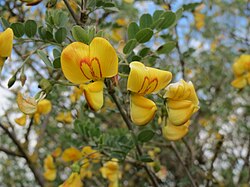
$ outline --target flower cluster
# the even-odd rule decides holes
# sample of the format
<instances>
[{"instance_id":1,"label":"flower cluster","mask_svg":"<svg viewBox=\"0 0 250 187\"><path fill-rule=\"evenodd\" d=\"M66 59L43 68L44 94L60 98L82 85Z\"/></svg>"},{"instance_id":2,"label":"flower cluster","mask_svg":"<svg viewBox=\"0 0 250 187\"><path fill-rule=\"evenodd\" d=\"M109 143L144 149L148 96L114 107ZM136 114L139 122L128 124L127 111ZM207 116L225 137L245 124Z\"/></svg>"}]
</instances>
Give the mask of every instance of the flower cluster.
<instances>
[{"instance_id":1,"label":"flower cluster","mask_svg":"<svg viewBox=\"0 0 250 187\"><path fill-rule=\"evenodd\" d=\"M193 114L198 111L199 107L199 102L193 85L192 82L188 82L188 83L183 80L179 82L170 84L166 89L166 92L164 96L167 100L166 104L166 108L168 113L168 118L166 124L163 128L163 133L164 137L170 140L177 140L181 138L187 134L189 125L190 125L190 119Z\"/></svg>"},{"instance_id":2,"label":"flower cluster","mask_svg":"<svg viewBox=\"0 0 250 187\"><path fill-rule=\"evenodd\" d=\"M102 168L100 170L102 174L103 178L105 178L109 180L109 187L118 187L119 185L119 178L121 177L121 173L119 169L119 167L118 160L114 158L113 159L105 163L104 164Z\"/></svg>"},{"instance_id":3,"label":"flower cluster","mask_svg":"<svg viewBox=\"0 0 250 187\"><path fill-rule=\"evenodd\" d=\"M239 89L243 88L248 84L250 84L250 55L241 55L235 62L233 65L233 71L235 78L231 83L232 86Z\"/></svg>"},{"instance_id":4,"label":"flower cluster","mask_svg":"<svg viewBox=\"0 0 250 187\"><path fill-rule=\"evenodd\" d=\"M116 76L118 73L118 59L115 50L105 38L95 37L89 45L79 42L75 42L69 45L63 50L61 58L63 73L68 80L76 84L81 84L79 89L76 93L80 93L80 90L83 90L87 102L91 109L95 111L99 110L103 105L103 98L104 78L110 78ZM130 91L130 116L134 124L139 125L145 125L151 121L155 115L157 108L156 104L152 100L145 97L146 96L153 93L157 93L168 85L172 79L172 74L171 72L145 66L142 62L134 61L129 64L130 70L127 83L127 90ZM192 83L187 83L184 81L179 82L181 83L172 84L168 86L165 96L167 99L167 108L168 114L167 125L163 127L164 131L165 137L172 140L176 140L182 137L187 133L191 115L198 110L198 99L195 93ZM76 94L78 99L79 95L80 94Z\"/></svg>"}]
</instances>

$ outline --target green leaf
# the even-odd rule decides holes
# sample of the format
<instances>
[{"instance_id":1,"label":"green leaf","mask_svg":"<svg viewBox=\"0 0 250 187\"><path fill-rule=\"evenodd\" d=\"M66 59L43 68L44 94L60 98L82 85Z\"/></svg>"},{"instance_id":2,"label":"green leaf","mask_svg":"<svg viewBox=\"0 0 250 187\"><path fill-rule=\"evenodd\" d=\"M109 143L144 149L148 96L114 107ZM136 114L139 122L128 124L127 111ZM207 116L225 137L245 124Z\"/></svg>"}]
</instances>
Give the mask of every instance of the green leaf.
<instances>
[{"instance_id":1,"label":"green leaf","mask_svg":"<svg viewBox=\"0 0 250 187\"><path fill-rule=\"evenodd\" d=\"M41 25L38 29L38 32L40 36L42 39L46 39L46 29L42 26Z\"/></svg>"},{"instance_id":2,"label":"green leaf","mask_svg":"<svg viewBox=\"0 0 250 187\"><path fill-rule=\"evenodd\" d=\"M150 40L153 35L153 30L148 28L147 28L140 30L136 35L136 37L135 35L137 41L140 43L144 43Z\"/></svg>"},{"instance_id":3,"label":"green leaf","mask_svg":"<svg viewBox=\"0 0 250 187\"><path fill-rule=\"evenodd\" d=\"M47 66L52 68L53 67L50 61L45 53L41 50L37 50L37 53L38 55Z\"/></svg>"},{"instance_id":4,"label":"green leaf","mask_svg":"<svg viewBox=\"0 0 250 187\"><path fill-rule=\"evenodd\" d=\"M154 22L158 20L159 18L160 20L161 15L165 12L162 10L156 10L153 15L153 20Z\"/></svg>"},{"instance_id":5,"label":"green leaf","mask_svg":"<svg viewBox=\"0 0 250 187\"><path fill-rule=\"evenodd\" d=\"M161 15L161 18L165 18L164 19L160 25L159 24L158 28L163 29L169 28L171 26L175 23L176 17L175 13L171 11L166 11L165 13Z\"/></svg>"},{"instance_id":6,"label":"green leaf","mask_svg":"<svg viewBox=\"0 0 250 187\"><path fill-rule=\"evenodd\" d=\"M45 38L50 41L53 41L53 34L49 31L47 30L45 33Z\"/></svg>"},{"instance_id":7,"label":"green leaf","mask_svg":"<svg viewBox=\"0 0 250 187\"><path fill-rule=\"evenodd\" d=\"M85 30L81 27L77 25L73 27L71 31L72 33L73 38L77 41L84 42L82 43L89 44L89 36L86 30Z\"/></svg>"},{"instance_id":8,"label":"green leaf","mask_svg":"<svg viewBox=\"0 0 250 187\"><path fill-rule=\"evenodd\" d=\"M35 21L33 20L27 20L25 23L24 27L25 33L28 37L32 37L35 36L35 35L37 31L37 25Z\"/></svg>"},{"instance_id":9,"label":"green leaf","mask_svg":"<svg viewBox=\"0 0 250 187\"><path fill-rule=\"evenodd\" d=\"M61 51L55 48L53 50L53 57L56 58L60 57L61 55Z\"/></svg>"},{"instance_id":10,"label":"green leaf","mask_svg":"<svg viewBox=\"0 0 250 187\"><path fill-rule=\"evenodd\" d=\"M155 133L153 133L155 132L149 129L144 129L146 130L141 131L138 135L137 137L138 141L142 142L146 142L150 141L153 137Z\"/></svg>"},{"instance_id":11,"label":"green leaf","mask_svg":"<svg viewBox=\"0 0 250 187\"><path fill-rule=\"evenodd\" d=\"M128 27L128 39L134 39L138 31L140 30L138 25L134 22L131 22Z\"/></svg>"},{"instance_id":12,"label":"green leaf","mask_svg":"<svg viewBox=\"0 0 250 187\"><path fill-rule=\"evenodd\" d=\"M177 21L182 17L183 11L185 9L182 8L180 8L175 12L176 16L176 21Z\"/></svg>"},{"instance_id":13,"label":"green leaf","mask_svg":"<svg viewBox=\"0 0 250 187\"><path fill-rule=\"evenodd\" d=\"M60 26L58 27L62 27L65 26L69 19L68 15L67 13L62 11L58 11L53 18L55 25Z\"/></svg>"},{"instance_id":14,"label":"green leaf","mask_svg":"<svg viewBox=\"0 0 250 187\"><path fill-rule=\"evenodd\" d=\"M140 55L138 56L144 57L149 53L150 49L151 48L146 47L142 49L141 49L138 54Z\"/></svg>"},{"instance_id":15,"label":"green leaf","mask_svg":"<svg viewBox=\"0 0 250 187\"><path fill-rule=\"evenodd\" d=\"M152 16L149 14L143 14L140 18L140 28L150 28L153 22Z\"/></svg>"},{"instance_id":16,"label":"green leaf","mask_svg":"<svg viewBox=\"0 0 250 187\"><path fill-rule=\"evenodd\" d=\"M18 37L18 38L23 36L24 34L24 25L23 24L18 22L19 23L12 23L10 27L12 28L15 36Z\"/></svg>"},{"instance_id":17,"label":"green leaf","mask_svg":"<svg viewBox=\"0 0 250 187\"><path fill-rule=\"evenodd\" d=\"M161 46L157 49L157 53L162 54L169 54L176 46L176 42L172 41L170 41Z\"/></svg>"},{"instance_id":18,"label":"green leaf","mask_svg":"<svg viewBox=\"0 0 250 187\"><path fill-rule=\"evenodd\" d=\"M6 29L10 27L10 24L9 23L5 18L1 17L1 20L3 28Z\"/></svg>"},{"instance_id":19,"label":"green leaf","mask_svg":"<svg viewBox=\"0 0 250 187\"><path fill-rule=\"evenodd\" d=\"M58 57L54 59L53 63L53 67L56 68L61 68L61 62L60 57Z\"/></svg>"},{"instance_id":20,"label":"green leaf","mask_svg":"<svg viewBox=\"0 0 250 187\"><path fill-rule=\"evenodd\" d=\"M95 36L96 32L96 28L94 27L89 27L88 29L89 43L92 41Z\"/></svg>"},{"instance_id":21,"label":"green leaf","mask_svg":"<svg viewBox=\"0 0 250 187\"><path fill-rule=\"evenodd\" d=\"M84 135L85 134L84 131L83 127L80 120L76 119L74 122L74 130L81 135Z\"/></svg>"},{"instance_id":22,"label":"green leaf","mask_svg":"<svg viewBox=\"0 0 250 187\"><path fill-rule=\"evenodd\" d=\"M65 39L67 35L67 31L66 28L62 27L58 29L55 33L55 39L58 43L62 43Z\"/></svg>"},{"instance_id":23,"label":"green leaf","mask_svg":"<svg viewBox=\"0 0 250 187\"><path fill-rule=\"evenodd\" d=\"M130 53L136 46L137 45L137 41L134 39L132 39L128 41L126 45L125 45L123 49L123 53L126 54Z\"/></svg>"},{"instance_id":24,"label":"green leaf","mask_svg":"<svg viewBox=\"0 0 250 187\"><path fill-rule=\"evenodd\" d=\"M139 160L143 162L153 162L153 161L149 155L143 155L139 157Z\"/></svg>"},{"instance_id":25,"label":"green leaf","mask_svg":"<svg viewBox=\"0 0 250 187\"><path fill-rule=\"evenodd\" d=\"M193 11L196 7L200 5L202 3L191 3L187 4L184 4L183 7L184 11Z\"/></svg>"}]
</instances>

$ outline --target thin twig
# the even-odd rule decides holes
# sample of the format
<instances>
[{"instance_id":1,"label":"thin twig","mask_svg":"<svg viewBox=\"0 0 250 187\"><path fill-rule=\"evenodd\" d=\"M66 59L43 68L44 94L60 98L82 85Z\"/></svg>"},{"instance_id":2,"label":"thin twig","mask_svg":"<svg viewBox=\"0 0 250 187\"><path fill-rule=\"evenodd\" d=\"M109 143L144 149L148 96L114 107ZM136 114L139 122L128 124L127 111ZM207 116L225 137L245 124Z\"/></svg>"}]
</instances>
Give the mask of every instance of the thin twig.
<instances>
[{"instance_id":1,"label":"thin twig","mask_svg":"<svg viewBox=\"0 0 250 187\"><path fill-rule=\"evenodd\" d=\"M63 0L65 4L69 11L76 23L76 24L81 25L81 24L74 11L67 0Z\"/></svg>"},{"instance_id":2,"label":"thin twig","mask_svg":"<svg viewBox=\"0 0 250 187\"><path fill-rule=\"evenodd\" d=\"M30 141L28 140L31 129L33 122L34 118L32 117L28 126L27 133L26 131L25 138L26 142Z\"/></svg>"},{"instance_id":3,"label":"thin twig","mask_svg":"<svg viewBox=\"0 0 250 187\"><path fill-rule=\"evenodd\" d=\"M7 127L6 127L2 124L0 122L0 126L4 131L17 147L20 152L23 156L32 172L33 172L34 176L36 179L39 185L42 187L44 186L44 181L43 177L38 169L30 159L29 155L28 155L19 142L13 134L9 131Z\"/></svg>"},{"instance_id":4,"label":"thin twig","mask_svg":"<svg viewBox=\"0 0 250 187\"><path fill-rule=\"evenodd\" d=\"M190 172L187 167L186 167L184 162L181 157L176 147L174 142L171 142L171 145L172 149L180 162L186 173L193 187L197 187L197 186Z\"/></svg>"},{"instance_id":5,"label":"thin twig","mask_svg":"<svg viewBox=\"0 0 250 187\"><path fill-rule=\"evenodd\" d=\"M211 178L214 166L213 166L215 161L218 156L223 143L224 138L222 135L222 139L217 142L215 150L215 153L212 159L210 167L208 171L208 175L207 180L206 187L209 187L210 182L210 178Z\"/></svg>"},{"instance_id":6,"label":"thin twig","mask_svg":"<svg viewBox=\"0 0 250 187\"><path fill-rule=\"evenodd\" d=\"M9 155L14 156L21 157L25 157L23 155L17 152L7 149L3 147L0 147L0 151L4 152Z\"/></svg>"}]
</instances>

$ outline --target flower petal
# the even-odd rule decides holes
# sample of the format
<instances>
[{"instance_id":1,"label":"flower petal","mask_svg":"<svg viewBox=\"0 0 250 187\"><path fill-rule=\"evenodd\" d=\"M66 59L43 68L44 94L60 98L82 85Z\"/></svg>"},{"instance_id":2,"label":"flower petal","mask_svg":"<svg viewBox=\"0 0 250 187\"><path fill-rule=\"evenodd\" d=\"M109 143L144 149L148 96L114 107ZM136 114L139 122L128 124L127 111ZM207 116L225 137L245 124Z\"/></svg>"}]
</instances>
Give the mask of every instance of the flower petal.
<instances>
[{"instance_id":1,"label":"flower petal","mask_svg":"<svg viewBox=\"0 0 250 187\"><path fill-rule=\"evenodd\" d=\"M37 112L40 114L47 114L51 111L52 107L51 102L49 100L45 99L44 99L40 101L39 100L37 107Z\"/></svg>"},{"instance_id":2,"label":"flower petal","mask_svg":"<svg viewBox=\"0 0 250 187\"><path fill-rule=\"evenodd\" d=\"M140 62L135 61L130 63L130 69L131 67L130 73L128 78L127 89L138 94L143 95L149 94L153 92L156 92L167 86L167 84L171 81L172 77L172 76L171 72L161 70L153 68L147 67L143 64Z\"/></svg>"},{"instance_id":3,"label":"flower petal","mask_svg":"<svg viewBox=\"0 0 250 187\"><path fill-rule=\"evenodd\" d=\"M5 32L0 33L0 57L9 57L11 54L12 49L13 45L13 35L14 37L13 30L10 28L9 28L4 31Z\"/></svg>"},{"instance_id":4,"label":"flower petal","mask_svg":"<svg viewBox=\"0 0 250 187\"><path fill-rule=\"evenodd\" d=\"M191 118L192 114L196 112L199 109L190 101L186 100L176 101L172 100L168 100L167 103L167 108L169 120L174 125L181 125L183 124Z\"/></svg>"},{"instance_id":5,"label":"flower petal","mask_svg":"<svg viewBox=\"0 0 250 187\"><path fill-rule=\"evenodd\" d=\"M69 45L62 51L61 58L61 62L62 70L66 78L70 81L76 84L79 84L84 83L90 80L91 79L87 78L83 71L81 69L81 62L85 60L89 60L89 46L83 43L79 42L74 42Z\"/></svg>"},{"instance_id":6,"label":"flower petal","mask_svg":"<svg viewBox=\"0 0 250 187\"><path fill-rule=\"evenodd\" d=\"M34 114L37 110L37 104L34 98L28 97L23 96L21 93L18 93L17 98L17 103L20 110L21 111L25 114L30 115L30 114Z\"/></svg>"},{"instance_id":7,"label":"flower petal","mask_svg":"<svg viewBox=\"0 0 250 187\"><path fill-rule=\"evenodd\" d=\"M157 108L154 102L142 96L135 94L133 94L129 97L131 98L130 103L130 108L131 118L133 122L137 125L144 125L146 124L153 119L154 116L157 109Z\"/></svg>"},{"instance_id":8,"label":"flower petal","mask_svg":"<svg viewBox=\"0 0 250 187\"><path fill-rule=\"evenodd\" d=\"M247 80L244 76L240 76L240 77L234 79L231 83L232 86L236 88L240 89L246 86L247 84Z\"/></svg>"},{"instance_id":9,"label":"flower petal","mask_svg":"<svg viewBox=\"0 0 250 187\"><path fill-rule=\"evenodd\" d=\"M92 110L97 111L103 106L103 89L104 85L103 81L96 81L87 85L83 85L84 94L86 99L89 106Z\"/></svg>"},{"instance_id":10,"label":"flower petal","mask_svg":"<svg viewBox=\"0 0 250 187\"><path fill-rule=\"evenodd\" d=\"M103 38L99 37L95 37L90 44L90 57L94 71L96 71L101 75L100 78L107 77L111 77L115 76L118 72L118 58L115 50L107 40Z\"/></svg>"},{"instance_id":11,"label":"flower petal","mask_svg":"<svg viewBox=\"0 0 250 187\"><path fill-rule=\"evenodd\" d=\"M27 116L24 114L20 117L15 119L15 121L18 125L23 126L27 125L26 124L26 120Z\"/></svg>"},{"instance_id":12,"label":"flower petal","mask_svg":"<svg viewBox=\"0 0 250 187\"><path fill-rule=\"evenodd\" d=\"M166 126L164 126L162 130L163 134L164 137L169 140L178 140L184 137L188 132L188 128L190 124L190 120L189 120L184 124L180 126L176 126L172 124L171 123L168 119L167 122Z\"/></svg>"},{"instance_id":13,"label":"flower petal","mask_svg":"<svg viewBox=\"0 0 250 187\"><path fill-rule=\"evenodd\" d=\"M83 187L83 183L82 182L79 174L75 172L70 175L70 176L64 183L59 186L60 187Z\"/></svg>"},{"instance_id":14,"label":"flower petal","mask_svg":"<svg viewBox=\"0 0 250 187\"><path fill-rule=\"evenodd\" d=\"M77 149L73 147L71 147L65 150L64 151L62 155L62 160L66 162L74 161L78 161L82 156L81 152Z\"/></svg>"},{"instance_id":15,"label":"flower petal","mask_svg":"<svg viewBox=\"0 0 250 187\"><path fill-rule=\"evenodd\" d=\"M45 170L45 172L43 174L44 178L48 181L54 181L56 178L56 169L47 169L49 170Z\"/></svg>"}]
</instances>

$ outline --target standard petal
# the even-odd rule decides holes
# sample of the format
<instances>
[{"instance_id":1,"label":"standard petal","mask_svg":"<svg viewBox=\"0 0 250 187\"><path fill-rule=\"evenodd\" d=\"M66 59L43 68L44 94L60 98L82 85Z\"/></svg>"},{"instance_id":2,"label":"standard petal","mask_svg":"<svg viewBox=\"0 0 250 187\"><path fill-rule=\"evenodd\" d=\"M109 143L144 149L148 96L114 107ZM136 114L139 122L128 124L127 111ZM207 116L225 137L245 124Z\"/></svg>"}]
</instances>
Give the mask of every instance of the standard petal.
<instances>
[{"instance_id":1,"label":"standard petal","mask_svg":"<svg viewBox=\"0 0 250 187\"><path fill-rule=\"evenodd\" d=\"M84 94L86 99L89 106L92 110L97 111L103 106L103 89L104 85L103 81L96 81L94 82L83 86Z\"/></svg>"},{"instance_id":2,"label":"standard petal","mask_svg":"<svg viewBox=\"0 0 250 187\"><path fill-rule=\"evenodd\" d=\"M12 49L13 45L13 35L14 37L13 30L10 28L9 28L4 31L5 32L0 33L0 57L9 57L11 54Z\"/></svg>"},{"instance_id":3,"label":"standard petal","mask_svg":"<svg viewBox=\"0 0 250 187\"><path fill-rule=\"evenodd\" d=\"M163 127L162 132L164 137L169 140L174 140L172 141L178 140L184 137L188 132L188 128L190 124L190 120L189 120L184 124L181 126L176 126L172 124L171 123L168 119L167 122L166 126Z\"/></svg>"},{"instance_id":4,"label":"standard petal","mask_svg":"<svg viewBox=\"0 0 250 187\"><path fill-rule=\"evenodd\" d=\"M131 67L130 73L128 78L127 89L138 94L143 95L149 94L153 92L156 92L167 86L167 84L171 81L172 77L172 76L171 72L165 71L160 70L158 69L147 67L143 64L140 62L135 61L130 63L130 69Z\"/></svg>"},{"instance_id":5,"label":"standard petal","mask_svg":"<svg viewBox=\"0 0 250 187\"><path fill-rule=\"evenodd\" d=\"M33 114L37 111L37 104L34 98L24 96L20 93L18 93L17 98L17 103L19 108L22 113L23 111L23 113L28 115Z\"/></svg>"},{"instance_id":6,"label":"standard petal","mask_svg":"<svg viewBox=\"0 0 250 187\"><path fill-rule=\"evenodd\" d=\"M153 118L157 109L157 108L154 102L142 96L135 94L133 94L129 97L131 98L130 103L130 108L131 118L133 122L137 125L144 125L151 121Z\"/></svg>"},{"instance_id":7,"label":"standard petal","mask_svg":"<svg viewBox=\"0 0 250 187\"><path fill-rule=\"evenodd\" d=\"M180 101L168 100L167 103L167 108L169 120L170 120L172 124L177 126L183 124L190 119L193 113L197 111L196 107L195 107L191 101L185 100Z\"/></svg>"},{"instance_id":8,"label":"standard petal","mask_svg":"<svg viewBox=\"0 0 250 187\"><path fill-rule=\"evenodd\" d=\"M62 52L61 57L61 62L62 70L66 78L70 81L76 84L79 84L87 82L92 79L92 78L87 76L90 74L89 69L86 70L82 68L82 64L84 64L89 61L89 46L83 43L79 42L74 42L66 47Z\"/></svg>"},{"instance_id":9,"label":"standard petal","mask_svg":"<svg viewBox=\"0 0 250 187\"><path fill-rule=\"evenodd\" d=\"M232 86L239 89L244 88L247 84L247 80L244 76L240 76L240 77L234 79L231 83Z\"/></svg>"},{"instance_id":10,"label":"standard petal","mask_svg":"<svg viewBox=\"0 0 250 187\"><path fill-rule=\"evenodd\" d=\"M90 57L92 66L96 76L101 76L98 78L111 77L115 76L118 72L118 58L115 50L107 40L103 38L99 37L95 37L90 44Z\"/></svg>"}]
</instances>

